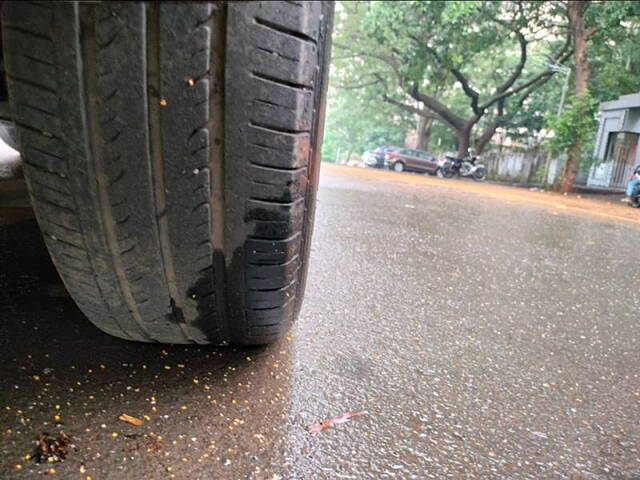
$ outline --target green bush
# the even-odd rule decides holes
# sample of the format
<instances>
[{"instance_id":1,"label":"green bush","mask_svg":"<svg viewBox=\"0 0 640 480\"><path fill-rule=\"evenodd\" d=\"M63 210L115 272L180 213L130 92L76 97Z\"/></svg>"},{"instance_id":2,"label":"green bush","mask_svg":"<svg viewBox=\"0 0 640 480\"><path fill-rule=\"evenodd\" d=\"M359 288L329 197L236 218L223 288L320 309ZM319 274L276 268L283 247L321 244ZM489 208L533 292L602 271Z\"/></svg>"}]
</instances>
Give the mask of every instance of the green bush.
<instances>
[{"instance_id":1,"label":"green bush","mask_svg":"<svg viewBox=\"0 0 640 480\"><path fill-rule=\"evenodd\" d=\"M553 155L557 155L568 152L575 145L580 145L581 149L580 156L580 162L582 166L593 163L594 159L589 155L583 153L592 151L597 125L595 115L597 104L588 92L578 96L574 96L561 114L549 116L546 127L554 132L554 136L548 140L547 145Z\"/></svg>"}]
</instances>

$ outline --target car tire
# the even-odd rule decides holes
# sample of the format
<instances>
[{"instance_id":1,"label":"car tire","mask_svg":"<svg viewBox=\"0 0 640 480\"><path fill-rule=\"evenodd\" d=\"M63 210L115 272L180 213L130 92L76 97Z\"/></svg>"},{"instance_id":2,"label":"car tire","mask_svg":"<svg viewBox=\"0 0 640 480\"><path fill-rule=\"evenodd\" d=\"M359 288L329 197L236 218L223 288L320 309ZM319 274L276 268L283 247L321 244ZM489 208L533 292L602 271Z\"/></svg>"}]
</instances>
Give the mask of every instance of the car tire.
<instances>
[{"instance_id":1,"label":"car tire","mask_svg":"<svg viewBox=\"0 0 640 480\"><path fill-rule=\"evenodd\" d=\"M89 3L3 2L3 44L11 105L23 156L24 170L37 219L56 267L76 304L96 326L113 336L142 342L256 345L275 342L298 313L303 296L315 204L327 78L332 4L311 2Z\"/></svg>"},{"instance_id":2,"label":"car tire","mask_svg":"<svg viewBox=\"0 0 640 480\"><path fill-rule=\"evenodd\" d=\"M404 165L402 162L398 161L393 164L392 169L396 172L402 172L405 170Z\"/></svg>"}]
</instances>

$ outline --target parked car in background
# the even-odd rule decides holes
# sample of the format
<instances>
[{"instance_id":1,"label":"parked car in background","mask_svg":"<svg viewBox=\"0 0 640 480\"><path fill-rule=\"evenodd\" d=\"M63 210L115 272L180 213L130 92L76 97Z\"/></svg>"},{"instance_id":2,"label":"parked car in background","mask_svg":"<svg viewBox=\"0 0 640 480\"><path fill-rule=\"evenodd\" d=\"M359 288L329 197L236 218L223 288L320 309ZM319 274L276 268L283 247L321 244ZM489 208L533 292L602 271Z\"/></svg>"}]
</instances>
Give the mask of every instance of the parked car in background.
<instances>
[{"instance_id":1,"label":"parked car in background","mask_svg":"<svg viewBox=\"0 0 640 480\"><path fill-rule=\"evenodd\" d=\"M385 168L385 155L389 152L401 150L401 147L393 146L380 146L372 151L368 151L363 154L363 160L366 166L374 168Z\"/></svg>"},{"instance_id":2,"label":"parked car in background","mask_svg":"<svg viewBox=\"0 0 640 480\"><path fill-rule=\"evenodd\" d=\"M362 160L364 164L366 167L377 168L384 168L384 159L381 166L379 166L379 164L378 160L374 154L373 151L367 151L362 154Z\"/></svg>"},{"instance_id":3,"label":"parked car in background","mask_svg":"<svg viewBox=\"0 0 640 480\"><path fill-rule=\"evenodd\" d=\"M395 151L390 151L385 154L385 165L397 172L410 171L424 173L436 174L439 168L437 158L433 155L425 151L406 149L400 149Z\"/></svg>"}]
</instances>

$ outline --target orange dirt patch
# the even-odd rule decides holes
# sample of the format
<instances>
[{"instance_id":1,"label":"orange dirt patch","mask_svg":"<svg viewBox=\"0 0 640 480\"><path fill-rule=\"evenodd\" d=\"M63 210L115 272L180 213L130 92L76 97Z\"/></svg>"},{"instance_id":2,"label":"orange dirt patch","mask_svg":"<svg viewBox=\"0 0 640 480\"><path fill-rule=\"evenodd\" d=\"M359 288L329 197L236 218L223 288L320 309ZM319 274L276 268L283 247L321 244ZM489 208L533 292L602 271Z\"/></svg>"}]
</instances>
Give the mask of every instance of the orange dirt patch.
<instances>
[{"instance_id":1,"label":"orange dirt patch","mask_svg":"<svg viewBox=\"0 0 640 480\"><path fill-rule=\"evenodd\" d=\"M640 209L634 209L620 202L614 202L583 197L577 194L562 195L555 192L543 191L532 191L528 189L462 179L446 179L417 174L399 173L387 170L379 170L340 166L323 162L322 169L328 173L333 172L356 177L371 181L389 181L417 186L430 186L462 191L479 195L506 202L520 203L574 214L595 216L605 219L630 223L640 226Z\"/></svg>"}]
</instances>

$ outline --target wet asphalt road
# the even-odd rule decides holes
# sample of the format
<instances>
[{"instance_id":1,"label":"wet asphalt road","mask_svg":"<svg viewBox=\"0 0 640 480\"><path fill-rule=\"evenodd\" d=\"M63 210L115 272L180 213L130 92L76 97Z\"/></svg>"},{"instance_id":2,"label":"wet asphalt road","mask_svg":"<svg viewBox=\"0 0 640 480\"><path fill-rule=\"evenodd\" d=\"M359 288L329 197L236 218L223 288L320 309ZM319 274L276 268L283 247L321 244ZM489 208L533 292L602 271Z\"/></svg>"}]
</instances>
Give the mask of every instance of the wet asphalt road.
<instances>
[{"instance_id":1,"label":"wet asphalt road","mask_svg":"<svg viewBox=\"0 0 640 480\"><path fill-rule=\"evenodd\" d=\"M413 181L417 176L386 173L363 176L357 170L323 167L307 294L302 315L288 337L274 347L242 350L133 344L106 336L95 329L66 297L33 222L0 226L0 429L0 478L129 479L323 479L498 478L639 479L640 475L640 276L639 224L586 215ZM33 439L42 432L56 434L60 429L73 437L75 445L63 464L39 465L22 457L33 452ZM369 413L311 437L303 428L316 420L363 409ZM137 427L117 420L121 413L149 419ZM51 467L57 473L41 477Z\"/></svg>"}]
</instances>

